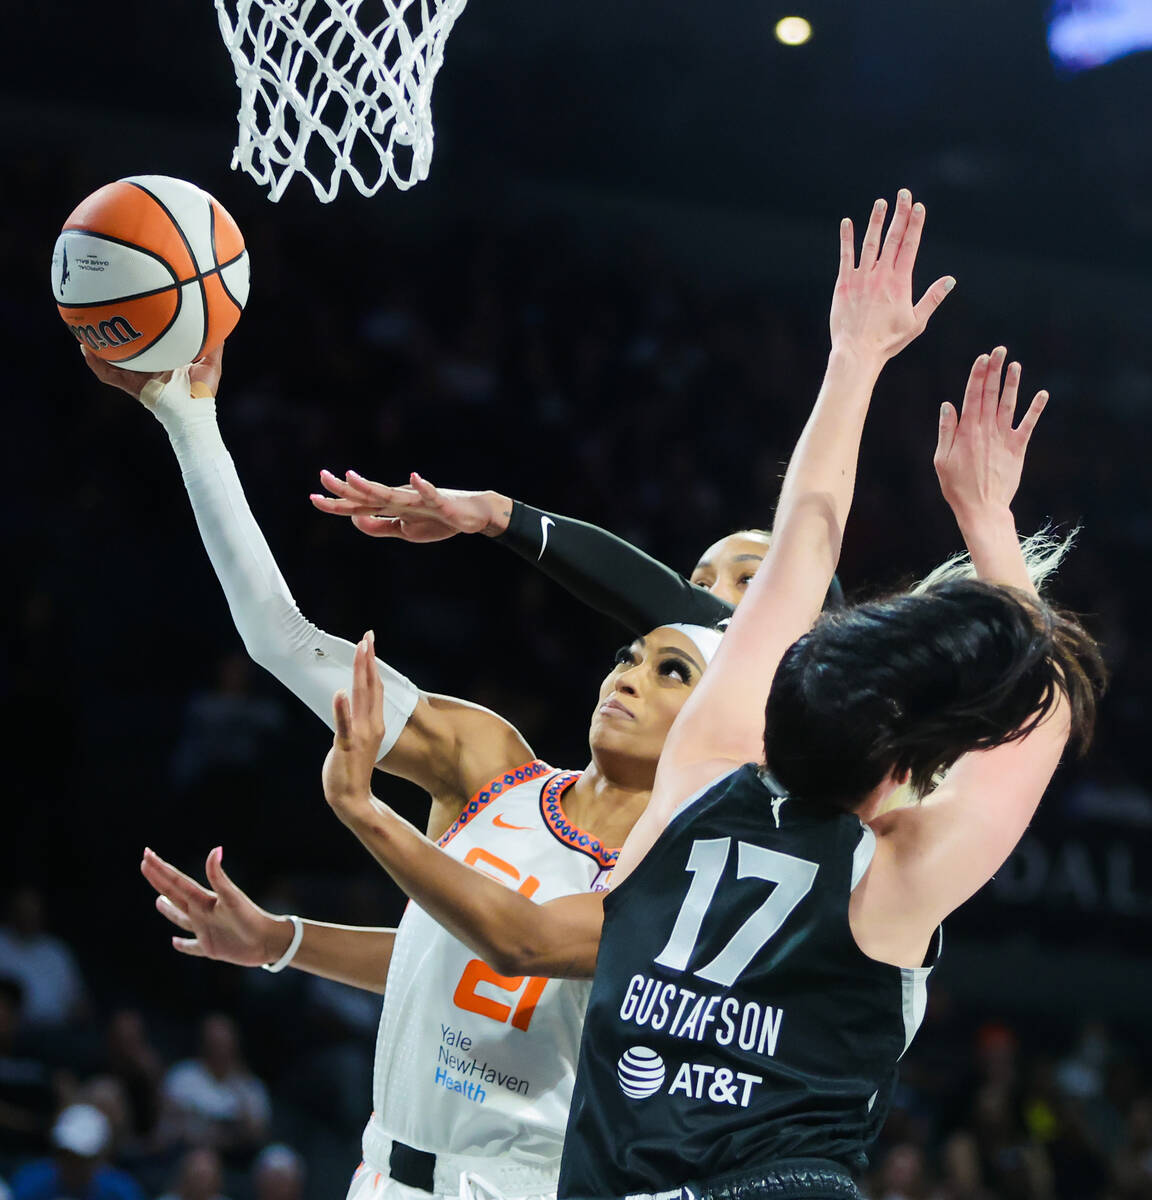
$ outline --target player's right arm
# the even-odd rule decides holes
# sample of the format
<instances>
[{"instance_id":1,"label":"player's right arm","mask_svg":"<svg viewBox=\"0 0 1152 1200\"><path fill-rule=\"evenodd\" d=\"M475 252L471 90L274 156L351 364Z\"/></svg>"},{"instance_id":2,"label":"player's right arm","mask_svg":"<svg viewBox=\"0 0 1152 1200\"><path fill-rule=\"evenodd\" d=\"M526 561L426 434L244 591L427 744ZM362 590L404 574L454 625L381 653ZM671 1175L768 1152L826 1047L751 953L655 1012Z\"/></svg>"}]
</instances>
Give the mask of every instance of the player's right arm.
<instances>
[{"instance_id":1,"label":"player's right arm","mask_svg":"<svg viewBox=\"0 0 1152 1200\"><path fill-rule=\"evenodd\" d=\"M587 606L617 621L638 636L666 623L685 622L710 626L732 614L732 605L693 583L635 546L598 526L533 507L495 492L472 492L438 488L414 472L407 487L389 487L366 479L351 470L343 480L325 470L320 479L333 496L312 495L312 503L323 512L350 517L358 529L374 537L391 537L413 542L440 541L459 533L480 533L493 538L546 575Z\"/></svg>"},{"instance_id":2,"label":"player's right arm","mask_svg":"<svg viewBox=\"0 0 1152 1200\"><path fill-rule=\"evenodd\" d=\"M140 870L157 891L156 908L189 936L173 936L173 947L183 953L249 967L275 963L284 955L292 940L293 926L287 918L274 916L261 908L231 880L222 867L222 849L218 847L207 856L206 871L211 891L146 848ZM305 972L378 993L385 991L396 930L345 926L305 920L302 939L290 965Z\"/></svg>"},{"instance_id":3,"label":"player's right arm","mask_svg":"<svg viewBox=\"0 0 1152 1200\"><path fill-rule=\"evenodd\" d=\"M320 629L300 612L250 509L232 459L217 427L214 396L221 374L219 350L184 369L157 375L126 371L85 353L86 360L97 377L139 399L164 426L179 462L201 538L224 591L235 626L253 660L270 672L330 726L332 695L350 676L355 646ZM534 757L514 727L487 709L448 697L426 693L381 659L375 660L384 688L385 731L376 756L381 769L416 783L434 800L427 831L435 838L446 830L473 793L495 776Z\"/></svg>"},{"instance_id":4,"label":"player's right arm","mask_svg":"<svg viewBox=\"0 0 1152 1200\"><path fill-rule=\"evenodd\" d=\"M648 821L637 824L623 847L614 877L619 883L646 852L653 836L684 798L736 764L762 760L765 706L776 668L788 647L812 628L837 565L845 523L852 503L860 442L873 390L884 364L919 334L952 285L949 277L937 280L917 304L912 301L912 275L924 221L924 207L902 189L886 237L882 239L886 203L879 199L874 205L857 263L852 223L845 219L840 228L840 265L830 312L831 351L822 387L792 455L783 484L770 547L703 678L675 720L660 758Z\"/></svg>"},{"instance_id":5,"label":"player's right arm","mask_svg":"<svg viewBox=\"0 0 1152 1200\"><path fill-rule=\"evenodd\" d=\"M594 974L603 918L603 893L572 894L540 904L444 852L371 793L373 752L382 734L381 682L371 666L373 637L370 631L356 648L351 697L343 690L335 694L333 706L334 741L324 765L323 786L329 805L404 892L441 925L502 975L589 978Z\"/></svg>"}]
</instances>

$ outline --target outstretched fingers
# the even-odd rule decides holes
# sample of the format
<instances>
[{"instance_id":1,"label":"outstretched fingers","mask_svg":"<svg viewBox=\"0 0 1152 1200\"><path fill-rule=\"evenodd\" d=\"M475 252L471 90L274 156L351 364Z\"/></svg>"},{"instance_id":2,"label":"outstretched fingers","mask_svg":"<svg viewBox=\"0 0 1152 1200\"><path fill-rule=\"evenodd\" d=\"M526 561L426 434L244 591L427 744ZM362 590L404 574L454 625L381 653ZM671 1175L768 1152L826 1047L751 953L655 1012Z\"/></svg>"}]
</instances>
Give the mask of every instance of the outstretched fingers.
<instances>
[{"instance_id":1,"label":"outstretched fingers","mask_svg":"<svg viewBox=\"0 0 1152 1200\"><path fill-rule=\"evenodd\" d=\"M971 418L978 421L980 415L985 381L989 367L990 356L982 353L974 362L969 375L962 401L962 419Z\"/></svg>"},{"instance_id":2,"label":"outstretched fingers","mask_svg":"<svg viewBox=\"0 0 1152 1200\"><path fill-rule=\"evenodd\" d=\"M189 916L165 895L158 895L155 902L155 906L160 913L175 925L189 932L195 932L193 925Z\"/></svg>"},{"instance_id":3,"label":"outstretched fingers","mask_svg":"<svg viewBox=\"0 0 1152 1200\"><path fill-rule=\"evenodd\" d=\"M352 707L353 720L363 727L364 732L368 732L382 708L382 684L376 664L374 649L374 631L369 629L358 646L354 662L354 683Z\"/></svg>"},{"instance_id":4,"label":"outstretched fingers","mask_svg":"<svg viewBox=\"0 0 1152 1200\"><path fill-rule=\"evenodd\" d=\"M1049 393L1045 390L1041 390L1035 396L1015 432L1015 436L1021 450L1026 448L1032 434L1049 400Z\"/></svg>"},{"instance_id":5,"label":"outstretched fingers","mask_svg":"<svg viewBox=\"0 0 1152 1200\"><path fill-rule=\"evenodd\" d=\"M222 866L223 852L222 846L216 846L207 857L205 867L207 878L219 899L226 902L234 899L243 894Z\"/></svg>"},{"instance_id":6,"label":"outstretched fingers","mask_svg":"<svg viewBox=\"0 0 1152 1200\"><path fill-rule=\"evenodd\" d=\"M349 501L326 496L320 493L309 493L309 499L315 508L330 515L345 516L361 511L362 506Z\"/></svg>"},{"instance_id":7,"label":"outstretched fingers","mask_svg":"<svg viewBox=\"0 0 1152 1200\"><path fill-rule=\"evenodd\" d=\"M425 503L436 509L443 508L445 500L436 487L430 482L424 479L417 472L412 472L410 476L410 483Z\"/></svg>"},{"instance_id":8,"label":"outstretched fingers","mask_svg":"<svg viewBox=\"0 0 1152 1200\"><path fill-rule=\"evenodd\" d=\"M887 202L881 198L874 202L861 250L859 265L860 270L869 270L875 266L879 256L882 230L887 209Z\"/></svg>"},{"instance_id":9,"label":"outstretched fingers","mask_svg":"<svg viewBox=\"0 0 1152 1200\"><path fill-rule=\"evenodd\" d=\"M205 888L146 847L141 863L141 872L158 893L169 898L183 911L188 912L208 910L215 902L215 894Z\"/></svg>"},{"instance_id":10,"label":"outstretched fingers","mask_svg":"<svg viewBox=\"0 0 1152 1200\"><path fill-rule=\"evenodd\" d=\"M845 279L855 268L854 229L852 220L846 216L840 223L840 245L839 274L841 279Z\"/></svg>"},{"instance_id":11,"label":"outstretched fingers","mask_svg":"<svg viewBox=\"0 0 1152 1200\"><path fill-rule=\"evenodd\" d=\"M330 514L355 518L375 516L383 510L391 515L428 506L439 508L444 503L436 489L429 485L430 495L413 486L393 487L369 480L350 469L343 480L325 469L320 474L322 484L332 495L310 494L310 500L317 509ZM372 532L374 536L399 536L395 528L390 534L359 527L365 532Z\"/></svg>"},{"instance_id":12,"label":"outstretched fingers","mask_svg":"<svg viewBox=\"0 0 1152 1200\"><path fill-rule=\"evenodd\" d=\"M884 240L880 261L884 265L891 267L895 264L901 246L908 230L912 206L911 192L907 189L899 189L896 206Z\"/></svg>"},{"instance_id":13,"label":"outstretched fingers","mask_svg":"<svg viewBox=\"0 0 1152 1200\"><path fill-rule=\"evenodd\" d=\"M349 484L326 469L322 469L319 474L322 485L334 495L328 496L318 493L312 493L309 497L314 506L324 512L334 515L350 515L355 512L363 511L364 501L355 494Z\"/></svg>"},{"instance_id":14,"label":"outstretched fingers","mask_svg":"<svg viewBox=\"0 0 1152 1200\"><path fill-rule=\"evenodd\" d=\"M345 482L349 498L356 497L362 505L378 508L401 509L419 505L421 499L411 487L394 487L369 480L350 469L346 473Z\"/></svg>"},{"instance_id":15,"label":"outstretched fingers","mask_svg":"<svg viewBox=\"0 0 1152 1200\"><path fill-rule=\"evenodd\" d=\"M996 411L996 420L1001 433L1006 434L1011 432L1013 425L1021 373L1021 365L1015 361L1008 364L1005 374L1003 388Z\"/></svg>"},{"instance_id":16,"label":"outstretched fingers","mask_svg":"<svg viewBox=\"0 0 1152 1200\"><path fill-rule=\"evenodd\" d=\"M929 287L920 300L914 305L913 310L918 326L923 329L937 309L953 288L956 282L955 278L951 276L945 276L937 280Z\"/></svg>"},{"instance_id":17,"label":"outstretched fingers","mask_svg":"<svg viewBox=\"0 0 1152 1200\"><path fill-rule=\"evenodd\" d=\"M320 471L320 479L324 487L336 496L348 499L355 498L351 484L325 468Z\"/></svg>"},{"instance_id":18,"label":"outstretched fingers","mask_svg":"<svg viewBox=\"0 0 1152 1200\"><path fill-rule=\"evenodd\" d=\"M402 517L380 517L370 514L356 513L351 515L351 520L354 526L361 532L373 537L404 538Z\"/></svg>"},{"instance_id":19,"label":"outstretched fingers","mask_svg":"<svg viewBox=\"0 0 1152 1200\"><path fill-rule=\"evenodd\" d=\"M956 408L948 401L941 404L938 429L938 440L933 462L937 469L948 460L955 438L959 420Z\"/></svg>"},{"instance_id":20,"label":"outstretched fingers","mask_svg":"<svg viewBox=\"0 0 1152 1200\"><path fill-rule=\"evenodd\" d=\"M342 749L348 749L350 741L352 729L351 703L347 692L342 689L336 692L333 697L333 721L336 743Z\"/></svg>"},{"instance_id":21,"label":"outstretched fingers","mask_svg":"<svg viewBox=\"0 0 1152 1200\"><path fill-rule=\"evenodd\" d=\"M991 421L995 420L999 407L1002 374L1007 355L1006 347L998 346L990 353L988 370L985 379L981 404L981 416L985 419Z\"/></svg>"},{"instance_id":22,"label":"outstretched fingers","mask_svg":"<svg viewBox=\"0 0 1152 1200\"><path fill-rule=\"evenodd\" d=\"M906 230L898 249L894 264L896 270L911 276L922 237L926 216L925 207L921 202L913 204L908 218Z\"/></svg>"}]
</instances>

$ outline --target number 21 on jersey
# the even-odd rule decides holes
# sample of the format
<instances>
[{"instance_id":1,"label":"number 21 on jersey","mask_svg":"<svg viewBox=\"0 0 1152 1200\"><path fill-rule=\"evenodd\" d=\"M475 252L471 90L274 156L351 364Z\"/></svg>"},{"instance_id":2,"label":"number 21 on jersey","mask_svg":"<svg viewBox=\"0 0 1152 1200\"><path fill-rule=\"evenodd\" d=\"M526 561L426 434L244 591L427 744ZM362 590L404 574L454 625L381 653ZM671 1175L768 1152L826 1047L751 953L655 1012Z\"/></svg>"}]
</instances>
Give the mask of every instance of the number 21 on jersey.
<instances>
[{"instance_id":1,"label":"number 21 on jersey","mask_svg":"<svg viewBox=\"0 0 1152 1200\"><path fill-rule=\"evenodd\" d=\"M472 959L467 963L453 995L453 1002L456 1007L527 1032L537 1004L549 980L538 977L507 977L498 974L480 959ZM504 875L514 882L521 880L520 873L512 864L480 847L473 847L464 858L466 864L476 866L486 874L505 882ZM516 890L530 898L540 886L540 880L531 875Z\"/></svg>"},{"instance_id":2,"label":"number 21 on jersey","mask_svg":"<svg viewBox=\"0 0 1152 1200\"><path fill-rule=\"evenodd\" d=\"M699 977L729 988L810 891L819 867L816 863L740 840L737 858L737 879L758 878L776 885L765 900L734 933L726 945L708 962L692 972ZM693 956L705 917L714 899L730 855L731 837L694 841L685 868L693 876L667 943L654 962L673 970L684 972Z\"/></svg>"}]
</instances>

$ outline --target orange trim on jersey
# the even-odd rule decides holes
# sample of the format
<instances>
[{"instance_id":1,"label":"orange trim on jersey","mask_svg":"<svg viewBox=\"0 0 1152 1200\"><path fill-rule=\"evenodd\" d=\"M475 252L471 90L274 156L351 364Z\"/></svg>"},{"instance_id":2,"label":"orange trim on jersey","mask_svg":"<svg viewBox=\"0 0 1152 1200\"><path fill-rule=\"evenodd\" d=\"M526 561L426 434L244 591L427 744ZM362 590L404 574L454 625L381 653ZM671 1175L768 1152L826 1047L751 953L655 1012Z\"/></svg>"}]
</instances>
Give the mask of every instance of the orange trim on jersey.
<instances>
[{"instance_id":1,"label":"orange trim on jersey","mask_svg":"<svg viewBox=\"0 0 1152 1200\"><path fill-rule=\"evenodd\" d=\"M572 849L586 854L593 859L603 868L614 868L620 849L605 847L597 838L567 820L560 802L562 793L581 776L581 772L561 772L545 784L540 797L541 813L550 832L561 842Z\"/></svg>"},{"instance_id":2,"label":"orange trim on jersey","mask_svg":"<svg viewBox=\"0 0 1152 1200\"><path fill-rule=\"evenodd\" d=\"M495 778L476 793L464 808L457 819L436 843L443 848L467 824L495 798L511 788L550 772L555 769L540 760L531 760Z\"/></svg>"}]
</instances>

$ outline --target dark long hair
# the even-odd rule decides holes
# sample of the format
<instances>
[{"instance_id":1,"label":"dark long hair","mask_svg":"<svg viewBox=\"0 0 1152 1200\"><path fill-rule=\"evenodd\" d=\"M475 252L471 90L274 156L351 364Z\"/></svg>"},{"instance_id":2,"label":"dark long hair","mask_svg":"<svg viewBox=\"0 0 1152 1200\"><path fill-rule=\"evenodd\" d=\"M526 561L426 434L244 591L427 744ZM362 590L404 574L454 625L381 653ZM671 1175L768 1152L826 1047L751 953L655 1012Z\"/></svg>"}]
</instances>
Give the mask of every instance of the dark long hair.
<instances>
[{"instance_id":1,"label":"dark long hair","mask_svg":"<svg viewBox=\"0 0 1152 1200\"><path fill-rule=\"evenodd\" d=\"M921 796L931 788L933 778L968 751L986 749L1025 737L1042 721L1062 692L1071 710L1071 742L1082 751L1089 744L1106 672L1097 646L1077 620L1020 591L973 580L959 580L821 615L813 630L788 648L779 666L767 701L765 743L767 768L786 790L804 801L844 810L854 809L887 775L909 773L911 786Z\"/></svg>"}]
</instances>

